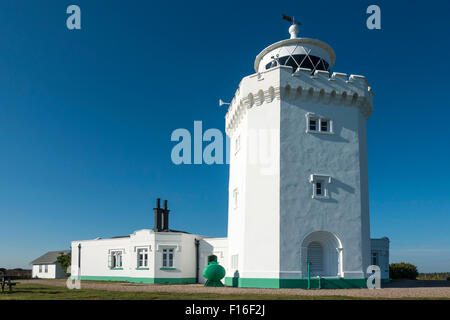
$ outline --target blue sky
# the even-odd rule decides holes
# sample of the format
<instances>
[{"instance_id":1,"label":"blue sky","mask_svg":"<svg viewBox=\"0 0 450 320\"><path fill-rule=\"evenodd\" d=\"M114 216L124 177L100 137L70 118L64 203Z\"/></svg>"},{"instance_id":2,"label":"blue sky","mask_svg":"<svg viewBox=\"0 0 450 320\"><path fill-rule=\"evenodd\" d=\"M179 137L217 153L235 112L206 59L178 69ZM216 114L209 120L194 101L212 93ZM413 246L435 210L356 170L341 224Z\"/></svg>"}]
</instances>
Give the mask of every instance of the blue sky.
<instances>
[{"instance_id":1,"label":"blue sky","mask_svg":"<svg viewBox=\"0 0 450 320\"><path fill-rule=\"evenodd\" d=\"M300 36L320 39L333 46L337 57L333 71L365 75L375 93L374 112L368 122L369 182L372 237L388 236L391 240L391 260L415 262L422 272L450 271L449 124L450 113L448 17L450 5L443 1L286 1L280 5L271 1L178 2L122 1L30 1L3 0L0 4L0 241L0 267L29 267L27 263L47 251L68 248L70 241L129 234L135 230L153 227L153 209L156 196L169 201L172 228L213 236L226 236L228 165L173 165L169 154L175 143L170 141L171 132L179 127L193 130L194 120L203 120L203 128L223 128L226 109L217 107L217 99L231 100L241 78L252 73L255 56L269 44L288 37L288 23L280 19L282 12L302 20ZM70 31L66 28L66 8L71 4L79 4L82 14L82 30ZM372 3L381 6L381 30L367 30L365 9Z\"/></svg>"}]
</instances>

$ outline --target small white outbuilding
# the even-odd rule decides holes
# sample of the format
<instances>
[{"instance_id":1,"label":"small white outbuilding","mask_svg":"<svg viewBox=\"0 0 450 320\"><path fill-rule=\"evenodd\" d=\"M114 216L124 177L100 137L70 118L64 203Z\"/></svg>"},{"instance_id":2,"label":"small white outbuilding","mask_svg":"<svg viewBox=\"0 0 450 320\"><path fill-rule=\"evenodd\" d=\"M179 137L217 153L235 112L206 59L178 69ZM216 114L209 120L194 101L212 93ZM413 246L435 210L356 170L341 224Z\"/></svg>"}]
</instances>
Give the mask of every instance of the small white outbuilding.
<instances>
[{"instance_id":1,"label":"small white outbuilding","mask_svg":"<svg viewBox=\"0 0 450 320\"><path fill-rule=\"evenodd\" d=\"M58 256L68 254L72 251L68 250L60 250L58 251L50 251L36 259L31 262L32 266L32 278L53 279L63 278L67 277L61 265L57 261Z\"/></svg>"}]
</instances>

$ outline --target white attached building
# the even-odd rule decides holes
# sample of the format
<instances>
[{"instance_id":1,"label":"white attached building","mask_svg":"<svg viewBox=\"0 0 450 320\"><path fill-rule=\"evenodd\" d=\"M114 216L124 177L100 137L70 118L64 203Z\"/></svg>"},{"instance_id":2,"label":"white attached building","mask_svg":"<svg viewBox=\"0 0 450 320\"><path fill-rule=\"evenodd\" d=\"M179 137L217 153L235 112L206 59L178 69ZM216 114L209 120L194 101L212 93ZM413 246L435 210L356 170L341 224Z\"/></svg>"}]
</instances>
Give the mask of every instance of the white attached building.
<instances>
[{"instance_id":1,"label":"white attached building","mask_svg":"<svg viewBox=\"0 0 450 320\"><path fill-rule=\"evenodd\" d=\"M32 278L53 279L63 278L67 277L67 276L60 264L57 261L58 256L63 255L70 253L70 250L61 250L59 251L52 251L48 252L36 259L31 262L32 266Z\"/></svg>"},{"instance_id":2,"label":"white attached building","mask_svg":"<svg viewBox=\"0 0 450 320\"><path fill-rule=\"evenodd\" d=\"M199 282L204 283L203 270L207 263L209 255L217 255L219 264L226 267L227 263L227 238L211 238L169 229L169 211L167 207L167 201L164 202L164 208L160 208L160 202L158 198L155 210L155 226L153 230L149 229L139 230L128 236L122 236L105 239L98 238L93 240L73 241L71 245L72 249L72 277L80 276L81 280L101 280L124 281L147 283L194 283Z\"/></svg>"},{"instance_id":3,"label":"white attached building","mask_svg":"<svg viewBox=\"0 0 450 320\"><path fill-rule=\"evenodd\" d=\"M216 255L220 264L226 268L225 283L230 286L275 288L286 287L304 288L310 283L312 287L333 288L366 287L367 267L374 262L381 267L383 280L388 280L389 258L389 239L370 239L369 211L368 168L366 136L366 122L373 111L373 92L365 77L335 72L329 73L335 62L335 53L329 45L318 40L297 37L298 27L294 23L289 30L291 37L268 46L255 58L254 73L242 79L226 115L226 132L231 141L227 238L209 238L168 229L168 205L155 207L155 228L133 232L130 236L72 242L72 275L80 275L82 279L119 280L155 283L183 283L204 282L202 272L209 255Z\"/></svg>"}]
</instances>

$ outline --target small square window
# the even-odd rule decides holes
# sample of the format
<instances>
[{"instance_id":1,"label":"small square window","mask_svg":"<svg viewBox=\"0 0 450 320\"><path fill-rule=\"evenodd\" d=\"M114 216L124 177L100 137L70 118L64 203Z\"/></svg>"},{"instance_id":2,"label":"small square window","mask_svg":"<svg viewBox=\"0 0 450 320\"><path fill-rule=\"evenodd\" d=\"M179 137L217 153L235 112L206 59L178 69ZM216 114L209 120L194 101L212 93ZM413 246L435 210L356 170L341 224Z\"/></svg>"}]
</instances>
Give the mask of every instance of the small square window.
<instances>
[{"instance_id":1,"label":"small square window","mask_svg":"<svg viewBox=\"0 0 450 320\"><path fill-rule=\"evenodd\" d=\"M329 197L328 185L331 183L331 177L327 175L317 174L312 174L310 177L310 182L312 183L313 187L312 194L312 198L321 199L328 199Z\"/></svg>"},{"instance_id":2,"label":"small square window","mask_svg":"<svg viewBox=\"0 0 450 320\"><path fill-rule=\"evenodd\" d=\"M322 118L317 115L313 113L308 112L305 116L306 116L307 125L306 126L306 133L323 134L333 134L333 123L331 119L323 118Z\"/></svg>"}]
</instances>

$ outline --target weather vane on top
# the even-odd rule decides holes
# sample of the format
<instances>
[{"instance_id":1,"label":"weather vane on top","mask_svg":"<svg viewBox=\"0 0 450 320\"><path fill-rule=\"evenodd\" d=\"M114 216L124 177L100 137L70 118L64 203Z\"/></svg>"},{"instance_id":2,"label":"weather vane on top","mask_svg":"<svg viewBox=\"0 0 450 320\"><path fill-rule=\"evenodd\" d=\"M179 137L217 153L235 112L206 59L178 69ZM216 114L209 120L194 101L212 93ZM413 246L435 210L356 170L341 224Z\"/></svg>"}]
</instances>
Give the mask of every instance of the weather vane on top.
<instances>
[{"instance_id":1,"label":"weather vane on top","mask_svg":"<svg viewBox=\"0 0 450 320\"><path fill-rule=\"evenodd\" d=\"M286 15L282 14L282 18L285 20L290 21L288 22L292 22L292 24L294 24L301 25L301 22L295 22L295 17L292 17L292 18Z\"/></svg>"},{"instance_id":2,"label":"weather vane on top","mask_svg":"<svg viewBox=\"0 0 450 320\"><path fill-rule=\"evenodd\" d=\"M292 18L286 15L282 14L282 18L292 23L291 27L289 28L289 32L291 36L291 40L293 38L297 38L297 35L299 31L299 27L301 24L301 22L297 22L295 21L295 17L292 17Z\"/></svg>"}]
</instances>

